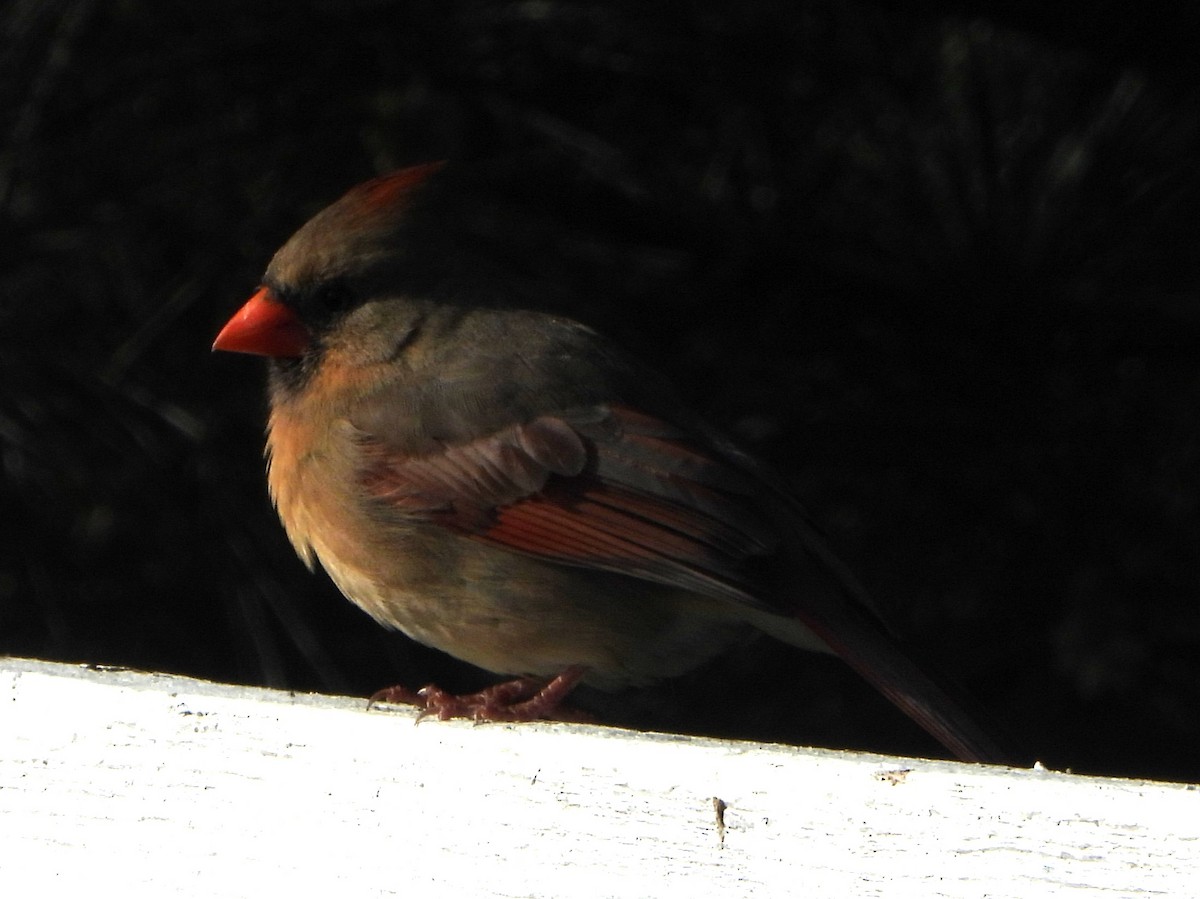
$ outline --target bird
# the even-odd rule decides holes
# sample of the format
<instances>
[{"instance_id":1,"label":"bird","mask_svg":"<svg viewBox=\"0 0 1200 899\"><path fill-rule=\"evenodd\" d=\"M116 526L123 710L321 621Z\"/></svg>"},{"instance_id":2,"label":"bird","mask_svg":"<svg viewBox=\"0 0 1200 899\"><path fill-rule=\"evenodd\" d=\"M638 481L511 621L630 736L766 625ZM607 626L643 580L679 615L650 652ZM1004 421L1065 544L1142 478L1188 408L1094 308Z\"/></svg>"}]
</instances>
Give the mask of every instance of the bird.
<instances>
[{"instance_id":1,"label":"bird","mask_svg":"<svg viewBox=\"0 0 1200 899\"><path fill-rule=\"evenodd\" d=\"M679 677L760 633L803 649L838 656L961 761L1008 764L1010 757L956 696L917 665L888 628L866 590L834 552L779 473L742 450L682 403L665 379L578 320L536 307L480 242L455 231L456 166L441 161L402 169L358 185L305 223L272 258L258 288L218 333L212 349L268 357L270 406L265 454L270 495L292 546L311 571L319 563L344 595L382 625L506 679L476 694L456 697L436 687L384 689L375 698L419 704L430 715L513 721L569 716L567 698L580 682L610 692Z\"/></svg>"}]
</instances>

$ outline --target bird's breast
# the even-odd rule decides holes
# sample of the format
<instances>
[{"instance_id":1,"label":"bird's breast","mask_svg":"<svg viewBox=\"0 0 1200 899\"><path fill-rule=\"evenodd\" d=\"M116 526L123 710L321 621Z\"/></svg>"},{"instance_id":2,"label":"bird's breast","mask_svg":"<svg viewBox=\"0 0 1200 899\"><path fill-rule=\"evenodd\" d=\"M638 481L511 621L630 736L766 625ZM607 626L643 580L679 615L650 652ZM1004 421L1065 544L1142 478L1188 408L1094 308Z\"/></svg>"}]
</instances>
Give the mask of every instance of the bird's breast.
<instances>
[{"instance_id":1,"label":"bird's breast","mask_svg":"<svg viewBox=\"0 0 1200 899\"><path fill-rule=\"evenodd\" d=\"M323 429L317 427L312 417L277 408L272 413L268 436L268 481L271 495L286 532L298 555L311 569L318 560L342 593L383 625L402 630L428 644L439 618L429 587L438 567L434 560L447 554L431 542L432 533L416 524L398 520L383 522L359 486L362 461L352 427L344 419L332 421Z\"/></svg>"}]
</instances>

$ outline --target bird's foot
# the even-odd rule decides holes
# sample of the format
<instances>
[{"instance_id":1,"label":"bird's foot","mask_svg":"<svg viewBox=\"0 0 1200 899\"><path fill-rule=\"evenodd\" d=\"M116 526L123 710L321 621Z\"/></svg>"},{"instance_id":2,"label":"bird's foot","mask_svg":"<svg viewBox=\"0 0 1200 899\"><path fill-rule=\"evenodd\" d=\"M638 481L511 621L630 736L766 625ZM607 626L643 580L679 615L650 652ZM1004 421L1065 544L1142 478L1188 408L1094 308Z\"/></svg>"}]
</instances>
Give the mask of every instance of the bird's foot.
<instances>
[{"instance_id":1,"label":"bird's foot","mask_svg":"<svg viewBox=\"0 0 1200 899\"><path fill-rule=\"evenodd\" d=\"M415 692L403 686L395 686L378 691L370 697L369 707L381 702L414 705L423 710L417 721L431 715L441 720L465 718L481 722L526 722L546 719L586 723L594 720L584 713L563 705L564 700L584 676L586 669L581 666L572 666L550 680L525 677L499 683L473 694L459 695L451 694L434 685L428 685Z\"/></svg>"}]
</instances>

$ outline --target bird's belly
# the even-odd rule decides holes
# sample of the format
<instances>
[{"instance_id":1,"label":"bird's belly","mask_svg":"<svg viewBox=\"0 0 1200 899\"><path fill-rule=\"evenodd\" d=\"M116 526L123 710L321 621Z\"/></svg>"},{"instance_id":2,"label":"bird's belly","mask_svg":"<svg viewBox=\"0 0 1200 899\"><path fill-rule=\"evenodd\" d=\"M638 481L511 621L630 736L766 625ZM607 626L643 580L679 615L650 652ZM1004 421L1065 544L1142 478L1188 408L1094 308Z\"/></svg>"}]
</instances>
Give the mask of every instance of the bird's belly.
<instances>
[{"instance_id":1,"label":"bird's belly","mask_svg":"<svg viewBox=\"0 0 1200 899\"><path fill-rule=\"evenodd\" d=\"M361 552L356 548L314 544L319 559L341 591L380 623L400 630L416 640L494 673L551 676L574 664L588 668L585 682L610 689L643 684L685 673L730 647L749 638L753 631L729 603L621 575L561 565L489 546L430 525L415 525L402 534L389 527L388 545Z\"/></svg>"}]
</instances>

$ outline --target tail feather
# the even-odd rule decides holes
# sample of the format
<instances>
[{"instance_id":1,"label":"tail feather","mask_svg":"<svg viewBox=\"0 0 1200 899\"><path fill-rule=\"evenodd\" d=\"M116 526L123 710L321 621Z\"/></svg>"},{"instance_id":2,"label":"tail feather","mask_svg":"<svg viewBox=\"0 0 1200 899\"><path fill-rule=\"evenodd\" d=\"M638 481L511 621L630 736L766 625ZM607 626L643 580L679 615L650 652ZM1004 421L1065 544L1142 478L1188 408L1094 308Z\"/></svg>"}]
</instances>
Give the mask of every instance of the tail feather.
<instances>
[{"instance_id":1,"label":"tail feather","mask_svg":"<svg viewBox=\"0 0 1200 899\"><path fill-rule=\"evenodd\" d=\"M793 545L792 559L806 571L795 594L782 598L790 607L789 611L830 649L900 710L962 761L998 764L1014 764L1013 758L967 709L968 703L955 698L951 689L940 684L907 656L863 587L802 514L793 514L790 531L800 546ZM813 568L824 572L813 578Z\"/></svg>"}]
</instances>

